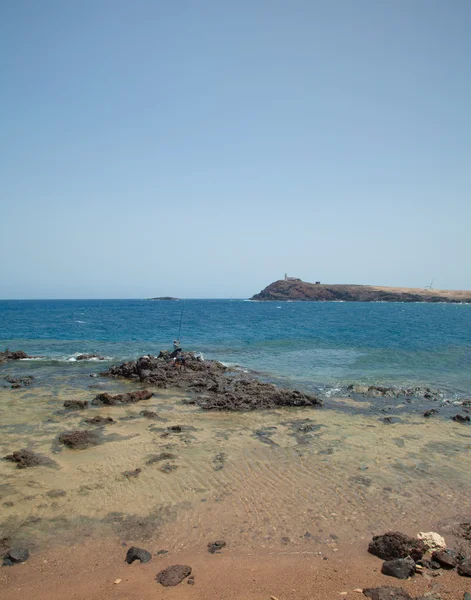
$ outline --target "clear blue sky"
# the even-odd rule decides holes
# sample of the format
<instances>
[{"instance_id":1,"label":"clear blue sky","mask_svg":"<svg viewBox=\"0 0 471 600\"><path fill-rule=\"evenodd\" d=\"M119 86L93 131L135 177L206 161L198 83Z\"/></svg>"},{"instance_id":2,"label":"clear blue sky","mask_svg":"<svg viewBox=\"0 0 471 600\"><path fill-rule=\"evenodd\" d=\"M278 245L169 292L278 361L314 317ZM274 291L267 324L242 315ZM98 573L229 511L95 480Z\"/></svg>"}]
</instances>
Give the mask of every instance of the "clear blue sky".
<instances>
[{"instance_id":1,"label":"clear blue sky","mask_svg":"<svg viewBox=\"0 0 471 600\"><path fill-rule=\"evenodd\" d=\"M3 0L0 4L0 224L0 298L72 298L143 297L168 294L183 297L248 297L287 273L311 281L423 287L435 278L437 287L471 289L471 3L467 0L251 0L227 1L90 0Z\"/></svg>"}]
</instances>

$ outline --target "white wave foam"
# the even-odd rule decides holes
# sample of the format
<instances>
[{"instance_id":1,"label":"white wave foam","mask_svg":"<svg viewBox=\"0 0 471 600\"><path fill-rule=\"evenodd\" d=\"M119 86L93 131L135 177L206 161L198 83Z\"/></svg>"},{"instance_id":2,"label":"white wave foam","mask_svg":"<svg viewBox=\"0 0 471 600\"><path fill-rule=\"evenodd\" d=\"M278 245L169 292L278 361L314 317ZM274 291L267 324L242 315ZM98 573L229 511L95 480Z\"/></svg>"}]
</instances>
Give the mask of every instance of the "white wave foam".
<instances>
[{"instance_id":1,"label":"white wave foam","mask_svg":"<svg viewBox=\"0 0 471 600\"><path fill-rule=\"evenodd\" d=\"M76 323L85 324L86 322L85 321L77 320Z\"/></svg>"}]
</instances>

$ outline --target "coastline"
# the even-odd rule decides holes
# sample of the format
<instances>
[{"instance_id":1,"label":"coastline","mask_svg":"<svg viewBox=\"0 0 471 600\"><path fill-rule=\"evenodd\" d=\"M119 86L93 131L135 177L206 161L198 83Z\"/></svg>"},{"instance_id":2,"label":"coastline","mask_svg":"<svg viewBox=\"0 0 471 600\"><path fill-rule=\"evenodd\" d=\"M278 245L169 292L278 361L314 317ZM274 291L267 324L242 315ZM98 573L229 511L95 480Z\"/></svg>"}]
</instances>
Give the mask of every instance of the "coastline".
<instances>
[{"instance_id":1,"label":"coastline","mask_svg":"<svg viewBox=\"0 0 471 600\"><path fill-rule=\"evenodd\" d=\"M423 405L396 396L358 397L331 398L321 407L271 407L264 410L236 412L204 410L194 403L194 392L180 387L161 388L144 379L90 378L87 387L76 387L73 378L51 396L49 388L38 386L2 390L2 456L25 445L54 459L58 468L36 467L18 470L9 462L0 460L0 474L4 481L0 508L2 536L12 545L30 545L32 561L0 571L12 599L26 589L43 588L64 575L77 582L77 597L150 597L161 592L153 578L159 566L190 560L197 576L195 587L183 584L165 593L171 597L260 597L260 593L283 597L297 589L296 597L319 598L344 591L356 597L354 590L378 582L388 586L396 583L378 572L381 563L366 553L370 537L393 528L414 535L423 530L449 531L446 537L452 541L450 525L469 519L466 508L471 488L467 475L471 467L470 448L471 431L464 425L439 416L428 420L421 412ZM65 400L90 401L101 392L123 393L146 388L155 395L137 403L90 407L84 410L64 410ZM84 450L61 449L55 444L59 433L78 429L98 432L100 444ZM155 551L168 549L169 557L153 559L149 565L123 565L124 552L132 544ZM455 574L439 579L447 585L448 599L458 600L466 584ZM206 544L222 537L228 544L221 556L207 557ZM406 584L417 593L429 590L429 581L415 578ZM115 421L99 426L84 425L84 419L96 416ZM254 564L263 566L251 580L239 576ZM224 565L224 578L215 582L214 560ZM91 559L96 568L93 578L86 575ZM421 401L433 406L442 400L426 398ZM296 574L298 584L291 584L288 573ZM125 585L111 583L121 577ZM74 539L74 550L65 550ZM87 581L80 585L77 575ZM90 369L100 366L90 361Z\"/></svg>"}]
</instances>

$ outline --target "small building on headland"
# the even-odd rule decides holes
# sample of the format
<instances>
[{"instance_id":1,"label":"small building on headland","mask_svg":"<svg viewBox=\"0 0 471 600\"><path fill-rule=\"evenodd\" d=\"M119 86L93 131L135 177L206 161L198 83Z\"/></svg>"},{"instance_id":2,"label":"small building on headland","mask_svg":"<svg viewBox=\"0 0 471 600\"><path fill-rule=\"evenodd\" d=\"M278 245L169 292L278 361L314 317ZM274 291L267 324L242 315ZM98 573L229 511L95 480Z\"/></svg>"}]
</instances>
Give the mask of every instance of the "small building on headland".
<instances>
[{"instance_id":1,"label":"small building on headland","mask_svg":"<svg viewBox=\"0 0 471 600\"><path fill-rule=\"evenodd\" d=\"M300 282L303 280L299 279L301 278L289 277L286 272L285 275L284 280L287 281L296 282Z\"/></svg>"}]
</instances>

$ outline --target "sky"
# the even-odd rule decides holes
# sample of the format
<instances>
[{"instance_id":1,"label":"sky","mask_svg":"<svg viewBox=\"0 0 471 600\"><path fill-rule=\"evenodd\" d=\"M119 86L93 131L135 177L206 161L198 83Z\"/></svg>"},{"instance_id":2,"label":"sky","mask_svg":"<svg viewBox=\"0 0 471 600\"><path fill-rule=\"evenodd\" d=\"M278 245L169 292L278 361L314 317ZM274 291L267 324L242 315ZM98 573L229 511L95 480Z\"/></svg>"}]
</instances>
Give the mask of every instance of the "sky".
<instances>
[{"instance_id":1,"label":"sky","mask_svg":"<svg viewBox=\"0 0 471 600\"><path fill-rule=\"evenodd\" d=\"M421 287L471 289L471 2L464 0L239 0L235 3L218 0L80 0L2 0L0 12L0 298L136 298L166 295L195 298L247 298L287 273L307 281Z\"/></svg>"}]
</instances>

